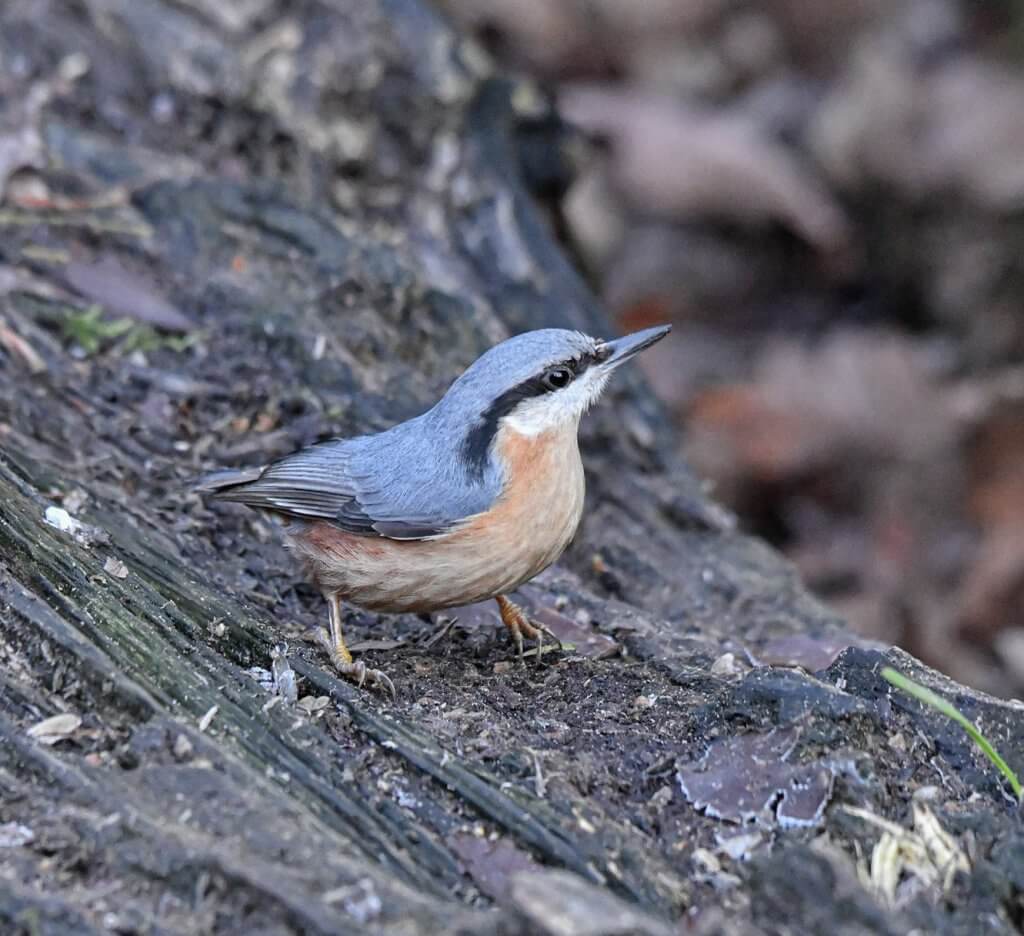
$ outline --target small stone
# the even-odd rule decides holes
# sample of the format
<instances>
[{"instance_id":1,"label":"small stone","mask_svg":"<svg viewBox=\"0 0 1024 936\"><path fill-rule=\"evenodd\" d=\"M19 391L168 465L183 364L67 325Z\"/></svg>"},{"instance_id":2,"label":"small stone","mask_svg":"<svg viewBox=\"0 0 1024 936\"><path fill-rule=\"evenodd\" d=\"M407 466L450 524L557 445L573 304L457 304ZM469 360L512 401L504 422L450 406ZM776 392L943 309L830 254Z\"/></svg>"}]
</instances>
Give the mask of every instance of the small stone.
<instances>
[{"instance_id":1,"label":"small stone","mask_svg":"<svg viewBox=\"0 0 1024 936\"><path fill-rule=\"evenodd\" d=\"M905 736L902 733L898 732L888 738L888 744L892 749L901 752L905 752L907 749L907 744Z\"/></svg>"},{"instance_id":2,"label":"small stone","mask_svg":"<svg viewBox=\"0 0 1024 936\"><path fill-rule=\"evenodd\" d=\"M696 848L692 855L692 860L699 870L709 874L716 874L721 872L722 868L720 861L713 853L706 849L702 848Z\"/></svg>"},{"instance_id":3,"label":"small stone","mask_svg":"<svg viewBox=\"0 0 1024 936\"><path fill-rule=\"evenodd\" d=\"M174 741L172 749L173 756L179 761L185 761L191 758L194 750L194 746L187 736L183 734L179 734Z\"/></svg>"},{"instance_id":4,"label":"small stone","mask_svg":"<svg viewBox=\"0 0 1024 936\"><path fill-rule=\"evenodd\" d=\"M740 671L740 667L734 653L726 652L717 658L711 666L711 673L720 676L728 676L737 675Z\"/></svg>"},{"instance_id":5,"label":"small stone","mask_svg":"<svg viewBox=\"0 0 1024 936\"><path fill-rule=\"evenodd\" d=\"M720 852L734 861L744 861L748 859L753 851L764 842L763 836L757 832L750 832L726 837L716 836L717 841Z\"/></svg>"},{"instance_id":6,"label":"small stone","mask_svg":"<svg viewBox=\"0 0 1024 936\"><path fill-rule=\"evenodd\" d=\"M665 785L653 794L649 800L649 804L656 809L664 809L671 802L674 792L671 786Z\"/></svg>"},{"instance_id":7,"label":"small stone","mask_svg":"<svg viewBox=\"0 0 1024 936\"><path fill-rule=\"evenodd\" d=\"M365 925L380 915L383 909L383 902L376 892L373 883L370 879L363 879L351 887L339 888L328 892L321 898L328 904L341 903L344 911L360 925Z\"/></svg>"},{"instance_id":8,"label":"small stone","mask_svg":"<svg viewBox=\"0 0 1024 936\"><path fill-rule=\"evenodd\" d=\"M510 671L512 668L512 663L509 661L498 661L493 666L493 671L495 675L503 674Z\"/></svg>"},{"instance_id":9,"label":"small stone","mask_svg":"<svg viewBox=\"0 0 1024 936\"><path fill-rule=\"evenodd\" d=\"M62 504L63 508L73 515L79 513L86 504L88 500L88 495L81 489L74 489L62 499Z\"/></svg>"}]
</instances>

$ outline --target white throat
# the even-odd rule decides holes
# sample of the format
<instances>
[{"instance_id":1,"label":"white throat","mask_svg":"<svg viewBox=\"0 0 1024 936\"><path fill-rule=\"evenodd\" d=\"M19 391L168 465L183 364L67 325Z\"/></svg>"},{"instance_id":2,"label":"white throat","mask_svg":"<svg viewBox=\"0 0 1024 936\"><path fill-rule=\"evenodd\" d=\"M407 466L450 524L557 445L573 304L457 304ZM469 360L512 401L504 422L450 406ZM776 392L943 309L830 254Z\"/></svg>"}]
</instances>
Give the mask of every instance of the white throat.
<instances>
[{"instance_id":1,"label":"white throat","mask_svg":"<svg viewBox=\"0 0 1024 936\"><path fill-rule=\"evenodd\" d=\"M593 368L584 373L565 389L524 400L502 420L505 424L519 434L528 437L534 437L553 430L563 429L570 425L577 426L581 417L600 396L610 375L609 370Z\"/></svg>"}]
</instances>

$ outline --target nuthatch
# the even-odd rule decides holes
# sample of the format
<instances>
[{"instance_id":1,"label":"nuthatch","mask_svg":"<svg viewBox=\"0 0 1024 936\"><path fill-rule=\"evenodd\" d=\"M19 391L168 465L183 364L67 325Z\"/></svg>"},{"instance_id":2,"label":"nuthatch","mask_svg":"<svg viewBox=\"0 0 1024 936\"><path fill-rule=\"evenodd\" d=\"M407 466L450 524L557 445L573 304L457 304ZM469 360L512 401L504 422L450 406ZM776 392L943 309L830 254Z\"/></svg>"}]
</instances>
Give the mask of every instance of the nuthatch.
<instances>
[{"instance_id":1,"label":"nuthatch","mask_svg":"<svg viewBox=\"0 0 1024 936\"><path fill-rule=\"evenodd\" d=\"M376 435L330 440L309 446L263 468L218 472L201 481L200 490L282 516L287 540L329 603L329 628L320 638L340 674L394 690L388 676L353 660L342 636L341 600L375 612L430 612L494 598L522 657L524 637L542 642L545 631L506 596L553 563L573 539L583 511L585 480L577 439L580 416L596 401L615 368L665 336L671 327L662 325L606 342L569 329L542 329L519 335L492 347L469 367L431 410Z\"/></svg>"}]
</instances>

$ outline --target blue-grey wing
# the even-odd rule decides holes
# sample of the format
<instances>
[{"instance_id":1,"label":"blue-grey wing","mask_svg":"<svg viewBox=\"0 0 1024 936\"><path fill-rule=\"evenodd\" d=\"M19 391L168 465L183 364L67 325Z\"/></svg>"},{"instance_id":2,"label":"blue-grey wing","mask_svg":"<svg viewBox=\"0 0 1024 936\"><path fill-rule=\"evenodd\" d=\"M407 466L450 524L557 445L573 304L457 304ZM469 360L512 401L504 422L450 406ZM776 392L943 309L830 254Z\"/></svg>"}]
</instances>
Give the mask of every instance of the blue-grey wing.
<instances>
[{"instance_id":1,"label":"blue-grey wing","mask_svg":"<svg viewBox=\"0 0 1024 936\"><path fill-rule=\"evenodd\" d=\"M459 461L427 443L431 436L405 424L380 435L324 442L299 451L266 467L254 478L252 471L232 483L229 476L215 477L204 487L218 497L302 519L325 520L348 532L400 540L424 539L448 532L465 519L488 509L500 491L500 480L492 477L472 481Z\"/></svg>"}]
</instances>

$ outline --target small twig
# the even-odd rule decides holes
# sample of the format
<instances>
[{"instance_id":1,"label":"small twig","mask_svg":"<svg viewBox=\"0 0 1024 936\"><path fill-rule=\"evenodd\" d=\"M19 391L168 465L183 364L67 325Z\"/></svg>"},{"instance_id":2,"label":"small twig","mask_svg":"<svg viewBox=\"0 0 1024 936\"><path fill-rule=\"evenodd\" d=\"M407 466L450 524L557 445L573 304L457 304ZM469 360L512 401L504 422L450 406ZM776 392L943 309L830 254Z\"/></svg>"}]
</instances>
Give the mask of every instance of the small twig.
<instances>
[{"instance_id":1,"label":"small twig","mask_svg":"<svg viewBox=\"0 0 1024 936\"><path fill-rule=\"evenodd\" d=\"M531 748L527 748L533 760L535 776L534 775L535 791L538 798L544 798L546 795L546 781L543 775L540 760L537 752Z\"/></svg>"},{"instance_id":2,"label":"small twig","mask_svg":"<svg viewBox=\"0 0 1024 936\"><path fill-rule=\"evenodd\" d=\"M542 647L535 647L524 652L522 656L525 658L538 655L538 653L547 654L547 653L573 651L576 649L576 645L569 642L561 642L557 645L547 644Z\"/></svg>"},{"instance_id":3,"label":"small twig","mask_svg":"<svg viewBox=\"0 0 1024 936\"><path fill-rule=\"evenodd\" d=\"M34 376L47 370L47 366L45 362L28 341L15 332L6 322L0 319L0 343L13 355L20 358Z\"/></svg>"},{"instance_id":4,"label":"small twig","mask_svg":"<svg viewBox=\"0 0 1024 936\"><path fill-rule=\"evenodd\" d=\"M198 728L200 732L206 732L219 710L219 705L213 705L200 719L198 723Z\"/></svg>"},{"instance_id":5,"label":"small twig","mask_svg":"<svg viewBox=\"0 0 1024 936\"><path fill-rule=\"evenodd\" d=\"M459 619L456 617L445 617L443 626L433 634L422 642L422 646L429 649L438 643L448 635Z\"/></svg>"}]
</instances>

